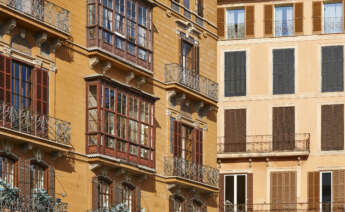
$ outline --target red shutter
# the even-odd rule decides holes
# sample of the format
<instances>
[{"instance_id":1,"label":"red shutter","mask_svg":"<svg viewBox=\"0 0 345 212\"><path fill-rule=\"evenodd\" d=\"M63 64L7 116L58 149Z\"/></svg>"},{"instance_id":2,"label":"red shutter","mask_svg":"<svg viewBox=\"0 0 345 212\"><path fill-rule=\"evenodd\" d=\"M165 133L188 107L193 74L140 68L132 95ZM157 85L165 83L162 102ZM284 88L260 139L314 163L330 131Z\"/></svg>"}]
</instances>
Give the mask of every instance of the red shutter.
<instances>
[{"instance_id":1,"label":"red shutter","mask_svg":"<svg viewBox=\"0 0 345 212\"><path fill-rule=\"evenodd\" d=\"M92 208L95 210L97 210L99 205L98 202L99 204L99 184L98 177L93 177L92 182Z\"/></svg>"},{"instance_id":2,"label":"red shutter","mask_svg":"<svg viewBox=\"0 0 345 212\"><path fill-rule=\"evenodd\" d=\"M176 157L180 158L181 156L182 150L182 146L181 131L182 123L178 121L174 120L174 149L174 157Z\"/></svg>"},{"instance_id":3,"label":"red shutter","mask_svg":"<svg viewBox=\"0 0 345 212\"><path fill-rule=\"evenodd\" d=\"M224 174L219 174L219 212L223 212L225 211L224 208L224 198L225 200L224 193Z\"/></svg>"},{"instance_id":4,"label":"red shutter","mask_svg":"<svg viewBox=\"0 0 345 212\"><path fill-rule=\"evenodd\" d=\"M247 175L247 211L249 212L253 211L253 175L254 174L250 173L248 174Z\"/></svg>"},{"instance_id":5,"label":"red shutter","mask_svg":"<svg viewBox=\"0 0 345 212\"><path fill-rule=\"evenodd\" d=\"M48 115L48 111L49 91L49 81L48 72L44 70L35 69L36 77L36 105L35 112L38 112L36 113L41 114Z\"/></svg>"}]
</instances>

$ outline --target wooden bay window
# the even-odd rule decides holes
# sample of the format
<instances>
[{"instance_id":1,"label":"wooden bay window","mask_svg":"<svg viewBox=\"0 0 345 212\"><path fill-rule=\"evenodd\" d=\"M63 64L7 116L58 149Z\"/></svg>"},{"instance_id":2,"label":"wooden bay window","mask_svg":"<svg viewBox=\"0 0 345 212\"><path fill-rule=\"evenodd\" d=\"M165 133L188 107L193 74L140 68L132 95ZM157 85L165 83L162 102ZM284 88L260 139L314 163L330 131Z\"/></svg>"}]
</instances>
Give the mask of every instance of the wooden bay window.
<instances>
[{"instance_id":1,"label":"wooden bay window","mask_svg":"<svg viewBox=\"0 0 345 212\"><path fill-rule=\"evenodd\" d=\"M153 116L154 118L154 99L136 90L127 88L120 84L104 80L98 80L96 81L89 81L87 85L87 103L87 153L92 154L99 153L127 160L150 167L154 167L154 154L155 150Z\"/></svg>"}]
</instances>

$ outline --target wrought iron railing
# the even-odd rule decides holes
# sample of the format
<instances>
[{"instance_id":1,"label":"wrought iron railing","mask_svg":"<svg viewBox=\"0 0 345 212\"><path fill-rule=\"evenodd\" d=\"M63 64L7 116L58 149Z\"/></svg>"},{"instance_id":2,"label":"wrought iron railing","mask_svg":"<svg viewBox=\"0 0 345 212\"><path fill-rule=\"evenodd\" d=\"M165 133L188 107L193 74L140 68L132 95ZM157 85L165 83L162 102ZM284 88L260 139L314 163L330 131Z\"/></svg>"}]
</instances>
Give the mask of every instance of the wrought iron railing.
<instances>
[{"instance_id":1,"label":"wrought iron railing","mask_svg":"<svg viewBox=\"0 0 345 212\"><path fill-rule=\"evenodd\" d=\"M0 202L0 211L9 212L67 212L68 210L68 204L66 203L59 202L48 206L44 206L36 203L30 200L25 201L19 200L15 201L9 202Z\"/></svg>"},{"instance_id":2,"label":"wrought iron railing","mask_svg":"<svg viewBox=\"0 0 345 212\"><path fill-rule=\"evenodd\" d=\"M261 153L284 152L309 152L310 138L310 133L300 133L298 134L286 134L277 136L267 135L253 135L240 138L236 141L229 137L218 137L218 148L217 150L218 154L227 153Z\"/></svg>"},{"instance_id":3,"label":"wrought iron railing","mask_svg":"<svg viewBox=\"0 0 345 212\"><path fill-rule=\"evenodd\" d=\"M173 157L165 157L164 160L164 172L165 176L172 177L178 177L206 184L210 186L218 187L219 173L218 169L200 164L195 163L181 158Z\"/></svg>"},{"instance_id":4,"label":"wrought iron railing","mask_svg":"<svg viewBox=\"0 0 345 212\"><path fill-rule=\"evenodd\" d=\"M302 203L269 203L247 204L233 204L229 201L224 202L226 203L219 204L219 212L252 212L254 211L259 212L270 211L289 212L296 211L301 212L303 211L308 212L312 211L316 212L321 211L331 212L332 211L337 212L341 212L345 211L345 202L341 202L313 203L304 202Z\"/></svg>"},{"instance_id":5,"label":"wrought iron railing","mask_svg":"<svg viewBox=\"0 0 345 212\"><path fill-rule=\"evenodd\" d=\"M44 23L56 29L65 33L70 33L70 12L63 8L58 6L53 3L46 0L0 0L0 4L6 7L26 15L36 20Z\"/></svg>"},{"instance_id":6,"label":"wrought iron railing","mask_svg":"<svg viewBox=\"0 0 345 212\"><path fill-rule=\"evenodd\" d=\"M288 20L284 20L276 21L274 22L275 34L275 36L279 37L280 36L292 36L294 33L294 19L286 19Z\"/></svg>"},{"instance_id":7,"label":"wrought iron railing","mask_svg":"<svg viewBox=\"0 0 345 212\"><path fill-rule=\"evenodd\" d=\"M22 133L27 134L49 140L49 141L57 143L66 145L70 145L71 133L71 125L70 123L47 115L39 114L33 112L29 110L21 109L11 105L7 105L3 103L0 103L0 128L5 128Z\"/></svg>"},{"instance_id":8,"label":"wrought iron railing","mask_svg":"<svg viewBox=\"0 0 345 212\"><path fill-rule=\"evenodd\" d=\"M215 82L201 75L195 71L185 68L178 64L166 64L165 67L165 82L168 83L177 83L192 90L197 92L210 98L214 100L218 100L218 83Z\"/></svg>"},{"instance_id":9,"label":"wrought iron railing","mask_svg":"<svg viewBox=\"0 0 345 212\"><path fill-rule=\"evenodd\" d=\"M245 36L245 24L243 23L239 23L237 24L229 24L227 27L227 33L228 39L243 39Z\"/></svg>"}]
</instances>

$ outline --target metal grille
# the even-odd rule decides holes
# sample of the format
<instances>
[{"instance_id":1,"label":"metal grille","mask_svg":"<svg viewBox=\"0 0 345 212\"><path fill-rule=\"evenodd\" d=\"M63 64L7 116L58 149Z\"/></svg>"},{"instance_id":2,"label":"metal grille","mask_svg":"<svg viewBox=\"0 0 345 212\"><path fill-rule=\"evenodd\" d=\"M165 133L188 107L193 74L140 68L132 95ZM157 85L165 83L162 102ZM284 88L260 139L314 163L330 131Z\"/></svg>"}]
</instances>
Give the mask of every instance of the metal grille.
<instances>
[{"instance_id":1,"label":"metal grille","mask_svg":"<svg viewBox=\"0 0 345 212\"><path fill-rule=\"evenodd\" d=\"M50 2L46 0L0 0L0 4L6 7L16 11L24 14L34 19L44 23L61 31L65 33L70 33L70 13L69 11Z\"/></svg>"},{"instance_id":2,"label":"metal grille","mask_svg":"<svg viewBox=\"0 0 345 212\"><path fill-rule=\"evenodd\" d=\"M15 201L8 203L0 203L0 211L6 211L25 212L67 212L68 210L68 204L66 203L55 203L49 206L43 206L36 203L32 200L30 199L27 201L20 201L22 200Z\"/></svg>"},{"instance_id":3,"label":"metal grille","mask_svg":"<svg viewBox=\"0 0 345 212\"><path fill-rule=\"evenodd\" d=\"M165 82L168 83L176 83L195 91L212 99L217 100L218 98L218 83L215 82L203 76L192 70L189 70L185 68L178 64L169 64L165 65Z\"/></svg>"},{"instance_id":4,"label":"metal grille","mask_svg":"<svg viewBox=\"0 0 345 212\"><path fill-rule=\"evenodd\" d=\"M18 132L27 134L39 137L57 143L66 145L70 145L71 133L71 123L51 117L47 115L39 114L33 112L29 110L20 109L14 106L8 105L4 103L0 103L0 128L5 128L13 130Z\"/></svg>"},{"instance_id":5,"label":"metal grille","mask_svg":"<svg viewBox=\"0 0 345 212\"><path fill-rule=\"evenodd\" d=\"M190 161L175 157L165 157L164 160L164 170L165 176L181 177L182 178L206 184L212 186L218 187L219 176L219 172L217 169Z\"/></svg>"}]
</instances>

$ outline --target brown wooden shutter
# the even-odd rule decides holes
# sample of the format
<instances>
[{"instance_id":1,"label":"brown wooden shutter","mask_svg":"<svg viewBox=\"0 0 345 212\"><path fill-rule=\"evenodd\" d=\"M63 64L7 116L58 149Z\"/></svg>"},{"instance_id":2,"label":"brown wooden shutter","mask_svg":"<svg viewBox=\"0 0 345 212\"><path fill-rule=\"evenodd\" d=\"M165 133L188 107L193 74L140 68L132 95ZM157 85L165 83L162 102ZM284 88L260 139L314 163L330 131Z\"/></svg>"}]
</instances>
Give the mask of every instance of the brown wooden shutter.
<instances>
[{"instance_id":1,"label":"brown wooden shutter","mask_svg":"<svg viewBox=\"0 0 345 212\"><path fill-rule=\"evenodd\" d=\"M289 202L294 204L291 207L291 208L296 209L297 197L297 173L295 172L289 172L290 182L290 190L289 194L290 192Z\"/></svg>"},{"instance_id":2,"label":"brown wooden shutter","mask_svg":"<svg viewBox=\"0 0 345 212\"><path fill-rule=\"evenodd\" d=\"M336 211L343 211L344 207L345 188L345 170L337 170L332 172L332 188L333 192L332 197L333 195L333 209Z\"/></svg>"},{"instance_id":3,"label":"brown wooden shutter","mask_svg":"<svg viewBox=\"0 0 345 212\"><path fill-rule=\"evenodd\" d=\"M253 175L252 173L248 173L247 176L247 211L249 212L253 211L253 185L254 187L253 180Z\"/></svg>"},{"instance_id":4,"label":"brown wooden shutter","mask_svg":"<svg viewBox=\"0 0 345 212\"><path fill-rule=\"evenodd\" d=\"M318 172L309 172L308 175L308 209L314 211L318 211L320 207L319 208L320 198L320 173Z\"/></svg>"},{"instance_id":5,"label":"brown wooden shutter","mask_svg":"<svg viewBox=\"0 0 345 212\"><path fill-rule=\"evenodd\" d=\"M18 186L19 190L19 196L22 198L24 198L25 190L25 160L19 160L19 177L18 182L19 182Z\"/></svg>"},{"instance_id":6,"label":"brown wooden shutter","mask_svg":"<svg viewBox=\"0 0 345 212\"><path fill-rule=\"evenodd\" d=\"M249 37L253 37L255 32L254 30L254 26L255 14L254 6L246 6L245 10L246 14L246 36Z\"/></svg>"},{"instance_id":7,"label":"brown wooden shutter","mask_svg":"<svg viewBox=\"0 0 345 212\"><path fill-rule=\"evenodd\" d=\"M180 158L182 153L182 146L181 131L182 123L179 121L174 120L174 151L174 157L176 157Z\"/></svg>"},{"instance_id":8,"label":"brown wooden shutter","mask_svg":"<svg viewBox=\"0 0 345 212\"><path fill-rule=\"evenodd\" d=\"M278 182L279 173L272 172L270 176L270 194L271 206L273 210L278 209L280 200L279 195L280 197L279 189L280 191L279 186L282 185L282 181Z\"/></svg>"},{"instance_id":9,"label":"brown wooden shutter","mask_svg":"<svg viewBox=\"0 0 345 212\"><path fill-rule=\"evenodd\" d=\"M225 8L218 8L217 11L217 21L218 31L218 35L220 39L223 39L225 35Z\"/></svg>"},{"instance_id":10,"label":"brown wooden shutter","mask_svg":"<svg viewBox=\"0 0 345 212\"><path fill-rule=\"evenodd\" d=\"M295 32L296 36L298 34L303 34L303 23L304 19L303 12L303 2L299 2L301 3L296 3L294 4L295 14Z\"/></svg>"},{"instance_id":11,"label":"brown wooden shutter","mask_svg":"<svg viewBox=\"0 0 345 212\"><path fill-rule=\"evenodd\" d=\"M322 26L321 22L322 24L321 18L322 2L318 1L319 2L313 2L312 5L313 26L313 33L321 33Z\"/></svg>"},{"instance_id":12,"label":"brown wooden shutter","mask_svg":"<svg viewBox=\"0 0 345 212\"><path fill-rule=\"evenodd\" d=\"M219 212L223 212L225 211L224 208L224 203L225 205L224 200L225 200L224 193L224 176L225 178L224 174L219 174Z\"/></svg>"},{"instance_id":13,"label":"brown wooden shutter","mask_svg":"<svg viewBox=\"0 0 345 212\"><path fill-rule=\"evenodd\" d=\"M342 1L343 9L343 20L345 20L344 18L345 16L345 9L344 4L345 6L345 0ZM345 21L343 21L343 28L345 32Z\"/></svg>"},{"instance_id":14,"label":"brown wooden shutter","mask_svg":"<svg viewBox=\"0 0 345 212\"><path fill-rule=\"evenodd\" d=\"M44 70L37 69L35 70L36 76L36 105L35 112L38 112L36 113L41 114L48 115L48 103L49 99L48 98L49 91L48 84L49 86L48 72Z\"/></svg>"},{"instance_id":15,"label":"brown wooden shutter","mask_svg":"<svg viewBox=\"0 0 345 212\"><path fill-rule=\"evenodd\" d=\"M233 109L229 110L225 110L225 120L224 131L225 135L224 142L224 152L245 152L246 150L246 109Z\"/></svg>"},{"instance_id":16,"label":"brown wooden shutter","mask_svg":"<svg viewBox=\"0 0 345 212\"><path fill-rule=\"evenodd\" d=\"M136 201L135 199L136 203L136 211L140 212L141 210L141 188L138 186L137 185L135 191Z\"/></svg>"},{"instance_id":17,"label":"brown wooden shutter","mask_svg":"<svg viewBox=\"0 0 345 212\"><path fill-rule=\"evenodd\" d=\"M19 160L15 161L14 168L14 186L18 188L19 188L19 161L17 161ZM1 160L0 162L1 164Z\"/></svg>"},{"instance_id":18,"label":"brown wooden shutter","mask_svg":"<svg viewBox=\"0 0 345 212\"><path fill-rule=\"evenodd\" d=\"M55 169L52 165L50 168L49 166L48 173L48 194L53 197L54 200L55 198Z\"/></svg>"},{"instance_id":19,"label":"brown wooden shutter","mask_svg":"<svg viewBox=\"0 0 345 212\"><path fill-rule=\"evenodd\" d=\"M175 212L175 206L174 208L175 204L175 199L173 195L172 194L169 198L169 212Z\"/></svg>"},{"instance_id":20,"label":"brown wooden shutter","mask_svg":"<svg viewBox=\"0 0 345 212\"><path fill-rule=\"evenodd\" d=\"M343 150L344 148L344 105L323 105L321 108L321 150L325 151L332 150Z\"/></svg>"},{"instance_id":21,"label":"brown wooden shutter","mask_svg":"<svg viewBox=\"0 0 345 212\"><path fill-rule=\"evenodd\" d=\"M92 208L95 210L97 210L99 206L99 182L98 177L93 177L92 180Z\"/></svg>"},{"instance_id":22,"label":"brown wooden shutter","mask_svg":"<svg viewBox=\"0 0 345 212\"><path fill-rule=\"evenodd\" d=\"M295 114L294 107L274 107L273 110L273 142L272 151L289 150L293 150L295 146Z\"/></svg>"},{"instance_id":23,"label":"brown wooden shutter","mask_svg":"<svg viewBox=\"0 0 345 212\"><path fill-rule=\"evenodd\" d=\"M273 35L273 5L265 5L264 8L264 35L268 37Z\"/></svg>"},{"instance_id":24,"label":"brown wooden shutter","mask_svg":"<svg viewBox=\"0 0 345 212\"><path fill-rule=\"evenodd\" d=\"M11 104L11 76L12 70L11 72L12 66L12 59L6 56L2 55L0 55L0 102L9 105Z\"/></svg>"}]
</instances>

